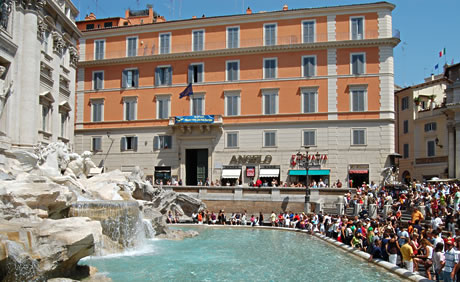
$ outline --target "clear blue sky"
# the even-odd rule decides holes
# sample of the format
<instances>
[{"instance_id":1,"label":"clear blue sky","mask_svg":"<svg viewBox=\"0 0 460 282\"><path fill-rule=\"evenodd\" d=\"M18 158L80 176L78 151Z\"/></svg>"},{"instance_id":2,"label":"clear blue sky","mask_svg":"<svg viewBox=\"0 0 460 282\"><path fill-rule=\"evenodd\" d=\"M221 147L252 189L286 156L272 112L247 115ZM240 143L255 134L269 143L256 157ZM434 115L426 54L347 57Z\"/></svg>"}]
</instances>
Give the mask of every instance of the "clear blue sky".
<instances>
[{"instance_id":1,"label":"clear blue sky","mask_svg":"<svg viewBox=\"0 0 460 282\"><path fill-rule=\"evenodd\" d=\"M393 28L399 30L401 35L401 43L394 49L395 63L395 83L401 86L407 86L423 82L423 78L429 76L432 72L436 74L440 73L445 62L450 63L460 63L460 25L459 20L460 0L395 0L387 1L396 5L393 15ZM134 0L111 0L72 0L80 12L79 20L83 19L85 15L94 12L98 18L115 17L123 17L125 9L143 9L148 4L152 4L155 11L169 20L187 19L193 16L200 17L204 14L208 16L214 16L238 14L244 13L249 5L253 12L281 10L283 5L287 4L290 9L344 5L375 2L379 1L345 0ZM446 57L439 58L439 52L446 47ZM435 64L439 64L439 68L435 70Z\"/></svg>"}]
</instances>

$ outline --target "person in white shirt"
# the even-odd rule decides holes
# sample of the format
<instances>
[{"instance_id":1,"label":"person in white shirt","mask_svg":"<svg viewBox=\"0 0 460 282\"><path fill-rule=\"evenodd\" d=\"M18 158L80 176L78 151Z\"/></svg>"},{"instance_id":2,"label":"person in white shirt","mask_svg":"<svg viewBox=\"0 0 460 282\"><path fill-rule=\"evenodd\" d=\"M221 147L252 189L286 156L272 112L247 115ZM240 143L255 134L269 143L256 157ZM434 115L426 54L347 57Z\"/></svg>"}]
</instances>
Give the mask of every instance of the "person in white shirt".
<instances>
[{"instance_id":1,"label":"person in white shirt","mask_svg":"<svg viewBox=\"0 0 460 282\"><path fill-rule=\"evenodd\" d=\"M439 213L435 213L435 214L431 220L431 225L433 230L437 230L442 223L442 220L438 214Z\"/></svg>"}]
</instances>

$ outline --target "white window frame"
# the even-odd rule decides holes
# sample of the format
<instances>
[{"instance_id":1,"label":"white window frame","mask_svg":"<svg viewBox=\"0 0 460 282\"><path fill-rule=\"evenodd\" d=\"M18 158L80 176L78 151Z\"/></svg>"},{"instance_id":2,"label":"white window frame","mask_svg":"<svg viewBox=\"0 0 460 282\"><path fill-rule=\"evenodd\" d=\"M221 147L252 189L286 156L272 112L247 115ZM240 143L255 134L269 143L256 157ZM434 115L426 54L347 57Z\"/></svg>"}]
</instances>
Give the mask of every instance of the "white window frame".
<instances>
[{"instance_id":1,"label":"white window frame","mask_svg":"<svg viewBox=\"0 0 460 282\"><path fill-rule=\"evenodd\" d=\"M225 66L225 81L239 81L240 79L240 60L227 60ZM237 75L237 79L235 80L228 80L228 63L234 63L235 61L238 65Z\"/></svg>"},{"instance_id":2,"label":"white window frame","mask_svg":"<svg viewBox=\"0 0 460 282\"><path fill-rule=\"evenodd\" d=\"M303 20L301 23L301 33L302 43L313 43L317 42L317 26L316 19L310 19L308 20ZM314 35L313 42L305 42L304 39L304 23L306 23L307 22L313 22L314 28L313 33L314 31Z\"/></svg>"},{"instance_id":3,"label":"white window frame","mask_svg":"<svg viewBox=\"0 0 460 282\"><path fill-rule=\"evenodd\" d=\"M126 57L134 57L138 56L139 38L138 36L129 36L127 37L126 38ZM136 48L135 55L133 56L129 56L129 39L131 39L132 38L136 38Z\"/></svg>"},{"instance_id":4,"label":"white window frame","mask_svg":"<svg viewBox=\"0 0 460 282\"><path fill-rule=\"evenodd\" d=\"M94 152L102 152L102 136L91 136L91 150L89 151ZM100 139L100 148L99 150L95 150L94 146L92 145L94 145L94 141L93 140L95 139Z\"/></svg>"},{"instance_id":5,"label":"white window frame","mask_svg":"<svg viewBox=\"0 0 460 282\"><path fill-rule=\"evenodd\" d=\"M125 146L121 152L125 152L127 151L129 152L138 151L139 145L139 139L137 135L125 135L120 138L126 138L125 139ZM136 138L132 140L136 140L136 146L133 146L136 148L128 149L127 146L127 138ZM120 140L121 143L121 139Z\"/></svg>"},{"instance_id":6,"label":"white window frame","mask_svg":"<svg viewBox=\"0 0 460 282\"><path fill-rule=\"evenodd\" d=\"M90 99L91 109L91 122L103 122L104 120L104 116L105 100L100 98L98 99ZM101 121L94 121L94 120L93 111L94 113L93 105L95 105L96 104L102 104L101 109Z\"/></svg>"},{"instance_id":7,"label":"white window frame","mask_svg":"<svg viewBox=\"0 0 460 282\"><path fill-rule=\"evenodd\" d=\"M122 76L124 71L133 71L137 70L138 72L137 71L138 76L137 81L137 86L129 86L123 85L122 88L138 88L139 86L139 77L140 79L139 69L135 67L131 68L126 68L122 70ZM127 80L126 82L128 82ZM133 77L134 79L134 76Z\"/></svg>"},{"instance_id":8,"label":"white window frame","mask_svg":"<svg viewBox=\"0 0 460 282\"><path fill-rule=\"evenodd\" d=\"M224 91L224 97L225 101L224 105L225 109L225 116L236 116L241 114L241 91ZM237 114L235 115L229 115L228 110L228 105L227 97L238 97L237 108Z\"/></svg>"},{"instance_id":9,"label":"white window frame","mask_svg":"<svg viewBox=\"0 0 460 282\"><path fill-rule=\"evenodd\" d=\"M262 114L265 115L274 115L279 113L279 89L262 89ZM275 108L275 113L266 114L265 111L265 96L267 96L268 95L276 95L276 100L275 98L276 103Z\"/></svg>"},{"instance_id":10,"label":"white window frame","mask_svg":"<svg viewBox=\"0 0 460 282\"><path fill-rule=\"evenodd\" d=\"M301 57L301 75L299 75L303 78L311 78L317 76L317 55L305 55ZM308 77L304 75L304 59L307 58L314 58L315 63L314 68L314 73L313 75Z\"/></svg>"},{"instance_id":11,"label":"white window frame","mask_svg":"<svg viewBox=\"0 0 460 282\"><path fill-rule=\"evenodd\" d=\"M264 46L276 46L277 44L277 39L278 31L277 33L278 28L278 24L275 22L271 22L273 23L264 23L263 28L263 42ZM266 31L265 27L268 25L275 25L275 41L273 45L266 45Z\"/></svg>"},{"instance_id":12,"label":"white window frame","mask_svg":"<svg viewBox=\"0 0 460 282\"><path fill-rule=\"evenodd\" d=\"M276 57L272 57L268 58L263 58L263 78L266 79L274 79L278 78L278 58ZM265 62L268 60L275 60L275 77L273 78L267 78L266 75Z\"/></svg>"},{"instance_id":13,"label":"white window frame","mask_svg":"<svg viewBox=\"0 0 460 282\"><path fill-rule=\"evenodd\" d=\"M138 106L138 97L136 96L126 96L124 97L123 98L123 120L126 121L135 121L137 120ZM135 102L134 113L134 119L131 120L127 120L126 113L126 109L127 101L132 102L130 101L134 101Z\"/></svg>"},{"instance_id":14,"label":"white window frame","mask_svg":"<svg viewBox=\"0 0 460 282\"><path fill-rule=\"evenodd\" d=\"M349 20L350 36L349 35L350 40L361 40L365 39L365 17L363 16L350 16ZM352 23L352 19L357 19L355 18L360 18L362 19L363 29L362 39L353 39Z\"/></svg>"},{"instance_id":15,"label":"white window frame","mask_svg":"<svg viewBox=\"0 0 460 282\"><path fill-rule=\"evenodd\" d=\"M303 129L301 132L302 136L301 137L302 143L302 147L307 146L312 147L316 147L317 145L317 129ZM305 145L305 132L314 132L314 144L312 145Z\"/></svg>"},{"instance_id":16,"label":"white window frame","mask_svg":"<svg viewBox=\"0 0 460 282\"><path fill-rule=\"evenodd\" d=\"M351 128L351 146L367 146L367 128ZM354 134L353 134L355 130L364 130L364 144L354 144Z\"/></svg>"},{"instance_id":17,"label":"white window frame","mask_svg":"<svg viewBox=\"0 0 460 282\"><path fill-rule=\"evenodd\" d=\"M318 112L318 93L319 87L303 87L300 89L301 99L301 113L309 114ZM314 112L306 112L305 105L305 101L304 92L315 92L315 108Z\"/></svg>"},{"instance_id":18,"label":"white window frame","mask_svg":"<svg viewBox=\"0 0 460 282\"><path fill-rule=\"evenodd\" d=\"M158 44L159 48L158 50L159 54L168 54L172 53L172 33L170 32L162 32L164 33L159 33L158 38L159 42ZM164 35L169 35L169 40L168 53L161 53L162 47L163 47L161 43L161 36Z\"/></svg>"},{"instance_id":19,"label":"white window frame","mask_svg":"<svg viewBox=\"0 0 460 282\"><path fill-rule=\"evenodd\" d=\"M206 97L205 93L194 93L194 94L190 96L190 115L194 115L193 114L194 98L203 98L202 103L202 111L201 115L205 115L205 100L206 102L205 95Z\"/></svg>"},{"instance_id":20,"label":"white window frame","mask_svg":"<svg viewBox=\"0 0 460 282\"><path fill-rule=\"evenodd\" d=\"M350 112L367 112L368 110L368 96L367 85L350 85L349 88L349 94ZM364 91L364 110L362 111L353 111L353 91Z\"/></svg>"},{"instance_id":21,"label":"white window frame","mask_svg":"<svg viewBox=\"0 0 460 282\"><path fill-rule=\"evenodd\" d=\"M105 75L105 71L103 70L96 70L98 71L93 71L92 74L92 90L94 90L98 91L104 89ZM95 74L97 73L102 73L102 87L99 89L95 89Z\"/></svg>"},{"instance_id":22,"label":"white window frame","mask_svg":"<svg viewBox=\"0 0 460 282\"><path fill-rule=\"evenodd\" d=\"M226 47L227 49L231 49L240 48L240 35L241 31L240 26L229 26L227 27L226 28ZM235 47L230 48L229 46L228 33L229 33L228 30L232 28L238 28L238 39L237 46Z\"/></svg>"},{"instance_id":23,"label":"white window frame","mask_svg":"<svg viewBox=\"0 0 460 282\"><path fill-rule=\"evenodd\" d=\"M225 148L228 149L238 149L239 147L240 142L239 141L239 131L228 131L226 132L225 133ZM228 146L228 141L229 137L227 136L230 134L236 134L236 146Z\"/></svg>"},{"instance_id":24,"label":"white window frame","mask_svg":"<svg viewBox=\"0 0 460 282\"><path fill-rule=\"evenodd\" d=\"M173 78L172 70L173 72L172 65L157 65L154 70L154 77L155 75L156 69L163 68L170 68L171 76L171 84L158 84L158 86L156 81L154 81L155 88L156 87L170 87L174 84L172 82ZM156 79L156 77L153 78Z\"/></svg>"},{"instance_id":25,"label":"white window frame","mask_svg":"<svg viewBox=\"0 0 460 282\"><path fill-rule=\"evenodd\" d=\"M104 39L98 39L94 40L94 54L93 58L96 60L100 60L105 59L106 44L106 40ZM101 59L97 59L96 57L96 53L97 47L96 49L97 42L103 42L104 50L103 55L102 53L102 57Z\"/></svg>"},{"instance_id":26,"label":"white window frame","mask_svg":"<svg viewBox=\"0 0 460 282\"><path fill-rule=\"evenodd\" d=\"M263 133L263 146L261 147L266 148L276 148L278 143L278 137L277 130L264 130ZM265 139L266 137L266 133L275 133L275 144L272 146L266 146Z\"/></svg>"},{"instance_id":27,"label":"white window frame","mask_svg":"<svg viewBox=\"0 0 460 282\"><path fill-rule=\"evenodd\" d=\"M436 155L436 143L435 139L428 139L426 142L426 156L429 157L435 157ZM428 144L431 142L433 142L434 146L433 147L434 153L433 155L429 155L429 149Z\"/></svg>"},{"instance_id":28,"label":"white window frame","mask_svg":"<svg viewBox=\"0 0 460 282\"><path fill-rule=\"evenodd\" d=\"M355 53L350 53L350 75L363 75L367 73L367 69L366 64L367 66L366 59L366 53L364 52L353 52ZM352 57L355 55L363 55L363 73L361 74L353 74L353 62Z\"/></svg>"},{"instance_id":29,"label":"white window frame","mask_svg":"<svg viewBox=\"0 0 460 282\"><path fill-rule=\"evenodd\" d=\"M203 66L202 67L202 81L200 82L193 82L192 80L192 83L204 83L205 81L205 63L203 62L197 62L195 63L190 63L190 66L199 65Z\"/></svg>"},{"instance_id":30,"label":"white window frame","mask_svg":"<svg viewBox=\"0 0 460 282\"><path fill-rule=\"evenodd\" d=\"M172 135L164 134L157 134L159 135L154 136L153 145L153 149L154 151L167 150L171 150L173 147L173 137ZM159 145L161 145L160 139L162 138L164 139L166 137L170 137L171 139L171 146L166 148L164 146L164 140L163 143L163 147ZM158 138L158 148L155 147L155 138Z\"/></svg>"},{"instance_id":31,"label":"white window frame","mask_svg":"<svg viewBox=\"0 0 460 282\"><path fill-rule=\"evenodd\" d=\"M160 118L159 115L159 100L164 100L168 101L168 116L166 119L168 119L171 115L171 99L172 95L170 94L158 94L160 95L156 95L156 118L159 119L164 119L166 118Z\"/></svg>"},{"instance_id":32,"label":"white window frame","mask_svg":"<svg viewBox=\"0 0 460 282\"><path fill-rule=\"evenodd\" d=\"M205 49L205 33L206 35L205 29L194 29L196 30L192 30L192 43L191 48L192 52L204 51ZM203 33L203 46L202 50L194 50L194 42L195 44L194 32L199 32L202 31Z\"/></svg>"}]
</instances>

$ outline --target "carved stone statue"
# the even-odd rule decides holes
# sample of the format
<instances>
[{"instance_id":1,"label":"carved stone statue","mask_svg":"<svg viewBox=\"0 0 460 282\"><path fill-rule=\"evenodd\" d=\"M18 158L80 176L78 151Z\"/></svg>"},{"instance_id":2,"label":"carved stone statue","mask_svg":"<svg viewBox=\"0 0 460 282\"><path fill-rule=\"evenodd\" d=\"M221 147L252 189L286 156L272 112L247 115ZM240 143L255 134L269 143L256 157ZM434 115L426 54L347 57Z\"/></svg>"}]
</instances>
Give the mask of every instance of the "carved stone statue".
<instances>
[{"instance_id":1,"label":"carved stone statue","mask_svg":"<svg viewBox=\"0 0 460 282\"><path fill-rule=\"evenodd\" d=\"M13 89L13 80L11 80L6 86L5 84L5 80L1 79L1 78L6 71L6 69L4 66L0 66L0 117L2 116L3 110L7 101L8 97L13 94L14 90Z\"/></svg>"},{"instance_id":2,"label":"carved stone statue","mask_svg":"<svg viewBox=\"0 0 460 282\"><path fill-rule=\"evenodd\" d=\"M0 0L0 28L2 28L6 30L8 26L9 14L11 13L12 7L12 0Z\"/></svg>"}]
</instances>

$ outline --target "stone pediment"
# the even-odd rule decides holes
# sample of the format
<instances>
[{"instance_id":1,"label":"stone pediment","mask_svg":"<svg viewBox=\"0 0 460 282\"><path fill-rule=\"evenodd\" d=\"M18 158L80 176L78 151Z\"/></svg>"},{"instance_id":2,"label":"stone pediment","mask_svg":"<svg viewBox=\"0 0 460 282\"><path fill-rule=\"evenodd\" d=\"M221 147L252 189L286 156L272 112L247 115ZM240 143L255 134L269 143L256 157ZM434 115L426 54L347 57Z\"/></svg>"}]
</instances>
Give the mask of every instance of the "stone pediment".
<instances>
[{"instance_id":1,"label":"stone pediment","mask_svg":"<svg viewBox=\"0 0 460 282\"><path fill-rule=\"evenodd\" d=\"M50 103L54 103L55 102L55 98L53 96L50 91L46 91L40 94L40 99L43 99Z\"/></svg>"}]
</instances>

